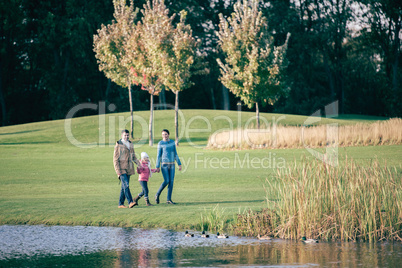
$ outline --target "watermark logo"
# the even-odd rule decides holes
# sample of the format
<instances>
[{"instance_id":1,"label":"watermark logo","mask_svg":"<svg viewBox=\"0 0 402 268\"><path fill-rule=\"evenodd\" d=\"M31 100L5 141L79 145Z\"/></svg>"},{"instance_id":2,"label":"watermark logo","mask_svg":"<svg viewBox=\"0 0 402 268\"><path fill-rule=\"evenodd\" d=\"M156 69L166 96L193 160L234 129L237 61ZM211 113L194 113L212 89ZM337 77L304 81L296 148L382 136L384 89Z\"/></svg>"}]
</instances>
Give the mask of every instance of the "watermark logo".
<instances>
[{"instance_id":1,"label":"watermark logo","mask_svg":"<svg viewBox=\"0 0 402 268\"><path fill-rule=\"evenodd\" d=\"M116 140L116 116L108 116L109 124L109 128L107 132L106 127L106 112L114 112L117 107L113 104L109 104L106 109L106 104L104 101L100 101L99 104L89 103L85 103L79 104L75 106L68 112L64 121L64 128L66 137L72 145L80 148L84 148L105 147L107 143L106 142L106 138L108 135L108 144L113 147ZM74 128L77 128L77 125L73 126L72 123L74 116L79 112L85 110L89 110L98 111L98 142L84 142L79 140L74 136L73 131ZM145 138L147 134L146 130L148 125L144 119L145 118L135 115L133 117L134 121L141 126L142 133L141 134L141 139L137 143L138 145L142 145L146 143L147 139ZM119 116L117 117L118 123L118 129L125 129L127 124L129 124L131 120L131 117ZM94 137L90 137L90 139Z\"/></svg>"},{"instance_id":2,"label":"watermark logo","mask_svg":"<svg viewBox=\"0 0 402 268\"><path fill-rule=\"evenodd\" d=\"M221 157L217 157L207 153L201 152L196 152L193 156L185 157L180 157L182 166L182 173L186 173L188 170L197 169L219 170L248 169L258 169L262 171L270 169L281 169L286 168L286 162L285 158L277 155L276 153L270 152L262 157L257 156L250 153L249 152L245 153L235 152L227 156ZM156 166L156 158L150 157L152 167Z\"/></svg>"},{"instance_id":3,"label":"watermark logo","mask_svg":"<svg viewBox=\"0 0 402 268\"><path fill-rule=\"evenodd\" d=\"M277 148L277 142L280 137L277 132L277 128L281 121L286 120L286 115L282 115L278 117L272 116L272 120L270 123L264 116L260 116L260 120L265 127L261 129L255 129L251 125L256 119L256 117L251 117L246 120L242 119L241 105L238 105L237 118L230 117L219 113L211 119L201 115L195 115L187 119L181 110L178 110L179 134L179 141L185 140L187 144L195 148L205 148L206 144L198 141L197 137L204 136L208 136L213 143L215 137L223 132L229 133L221 143L223 146L231 144L235 141L241 144L245 144L252 148L264 148L250 138L253 133L269 135L271 141L270 148ZM107 105L103 100L97 104L93 103L84 103L74 106L68 113L64 122L65 134L70 143L75 146L81 148L108 147L114 147L116 139L119 139L120 131L127 128L131 121L131 116L109 114L117 109L114 104ZM325 124L326 130L326 141L323 148L312 148L306 141L306 130L312 127L323 120L320 109L306 119L301 129L300 139L305 149L312 155L319 160L331 166L338 166L338 148L339 142L338 123ZM73 130L80 127L79 121L72 121L78 113L84 110L91 110L97 112L98 128L97 137L87 137L80 135L80 138L75 137ZM150 132L155 133L155 124L147 123L146 119L134 113L133 119L135 126L136 139L134 143L135 147L139 148L147 143L149 138L154 139L154 135L150 136ZM231 165L233 168L251 165L250 169L256 166L268 167L268 159L264 159L246 158L246 160L235 159L230 162L224 157L221 159L211 159L203 158L202 162L211 167L218 166L224 168L231 163L237 163L237 166ZM326 105L324 110L326 118L338 117L338 101ZM159 110L163 109L174 110L175 106L168 104L154 104L154 110ZM193 161L201 167L201 161L198 155L194 155ZM280 166L278 160L276 164L269 164L277 168ZM214 129L213 125L220 125L220 129ZM273 158L270 155L271 163ZM244 162L247 164L240 164Z\"/></svg>"},{"instance_id":4,"label":"watermark logo","mask_svg":"<svg viewBox=\"0 0 402 268\"><path fill-rule=\"evenodd\" d=\"M325 153L320 152L320 150L311 148L305 141L305 131L307 127L311 127L322 120L321 114L321 110L318 110L306 119L303 125L302 132L302 139L304 147L307 151L317 159L325 163L334 167L338 167L338 157L339 135L339 131L338 124L334 123L326 124L326 136ZM338 100L325 106L325 117L329 118L338 117Z\"/></svg>"}]
</instances>

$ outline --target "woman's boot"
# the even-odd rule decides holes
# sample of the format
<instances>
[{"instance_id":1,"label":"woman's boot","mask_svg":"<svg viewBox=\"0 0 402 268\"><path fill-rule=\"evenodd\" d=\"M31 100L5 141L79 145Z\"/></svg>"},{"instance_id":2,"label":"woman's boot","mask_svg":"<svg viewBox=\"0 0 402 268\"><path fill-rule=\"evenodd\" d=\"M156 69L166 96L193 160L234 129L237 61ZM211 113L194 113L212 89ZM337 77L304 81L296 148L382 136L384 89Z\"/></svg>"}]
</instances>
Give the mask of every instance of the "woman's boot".
<instances>
[{"instance_id":1,"label":"woman's boot","mask_svg":"<svg viewBox=\"0 0 402 268\"><path fill-rule=\"evenodd\" d=\"M155 196L155 200L156 204L159 204L159 196L157 193Z\"/></svg>"}]
</instances>

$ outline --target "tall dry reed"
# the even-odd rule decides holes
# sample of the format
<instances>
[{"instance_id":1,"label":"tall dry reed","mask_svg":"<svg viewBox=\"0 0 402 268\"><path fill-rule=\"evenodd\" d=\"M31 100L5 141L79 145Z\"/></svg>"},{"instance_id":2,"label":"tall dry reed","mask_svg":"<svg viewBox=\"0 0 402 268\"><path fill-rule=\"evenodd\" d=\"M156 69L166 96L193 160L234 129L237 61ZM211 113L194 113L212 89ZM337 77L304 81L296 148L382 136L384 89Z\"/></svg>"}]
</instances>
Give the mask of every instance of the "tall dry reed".
<instances>
[{"instance_id":1,"label":"tall dry reed","mask_svg":"<svg viewBox=\"0 0 402 268\"><path fill-rule=\"evenodd\" d=\"M264 233L287 239L298 239L303 236L325 240L358 241L356 240L368 241L395 240L402 241L402 181L401 174L395 169L380 166L379 161L373 161L369 167L358 166L353 160L346 160L346 165L335 168L316 161L303 162L300 166L296 163L286 169L279 171L275 178L267 179L266 186L268 208L262 212L246 213L240 214L234 230L235 234L250 235L255 235L262 232L260 219L264 219Z\"/></svg>"},{"instance_id":2,"label":"tall dry reed","mask_svg":"<svg viewBox=\"0 0 402 268\"><path fill-rule=\"evenodd\" d=\"M402 119L398 118L394 118L386 121L380 121L370 124L359 123L354 125L338 126L335 124L305 127L306 126L291 126L273 125L261 130L253 129L238 129L216 133L209 138L208 143L209 148L237 149L262 148L295 148L312 147L310 148L324 147L329 145L334 146L356 146L385 145L402 144Z\"/></svg>"}]
</instances>

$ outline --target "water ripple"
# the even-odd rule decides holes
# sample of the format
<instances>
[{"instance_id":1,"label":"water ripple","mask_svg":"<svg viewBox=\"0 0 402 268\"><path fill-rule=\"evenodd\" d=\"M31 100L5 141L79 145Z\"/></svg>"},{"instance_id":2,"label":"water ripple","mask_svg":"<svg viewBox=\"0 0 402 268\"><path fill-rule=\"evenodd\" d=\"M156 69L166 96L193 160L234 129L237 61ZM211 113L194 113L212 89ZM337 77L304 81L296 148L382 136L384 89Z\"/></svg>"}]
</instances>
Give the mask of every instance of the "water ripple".
<instances>
[{"instance_id":1,"label":"water ripple","mask_svg":"<svg viewBox=\"0 0 402 268\"><path fill-rule=\"evenodd\" d=\"M177 232L161 229L151 230L132 228L102 227L80 226L47 226L39 225L37 226L25 225L14 226L10 225L0 226L0 259L5 259L35 256L36 255L51 255L56 256L86 254L106 250L114 250L118 251L127 250L141 250L160 249L225 246L248 245L259 242L258 240L249 238L231 237L228 239L217 239L214 235L207 239L201 238L200 233L195 233L194 238L186 238L182 232Z\"/></svg>"}]
</instances>

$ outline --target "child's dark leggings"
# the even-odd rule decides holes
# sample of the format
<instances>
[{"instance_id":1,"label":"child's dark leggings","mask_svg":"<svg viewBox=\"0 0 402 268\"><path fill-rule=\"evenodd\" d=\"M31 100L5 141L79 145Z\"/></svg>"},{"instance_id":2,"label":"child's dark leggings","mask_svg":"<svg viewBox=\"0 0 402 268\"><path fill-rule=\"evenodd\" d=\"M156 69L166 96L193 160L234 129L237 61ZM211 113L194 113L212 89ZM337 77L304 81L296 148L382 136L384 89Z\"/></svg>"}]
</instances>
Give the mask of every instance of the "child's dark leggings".
<instances>
[{"instance_id":1,"label":"child's dark leggings","mask_svg":"<svg viewBox=\"0 0 402 268\"><path fill-rule=\"evenodd\" d=\"M148 198L148 194L149 192L147 184L147 181L139 181L139 182L142 187L142 191L139 195L140 197L145 196L143 197Z\"/></svg>"}]
</instances>

